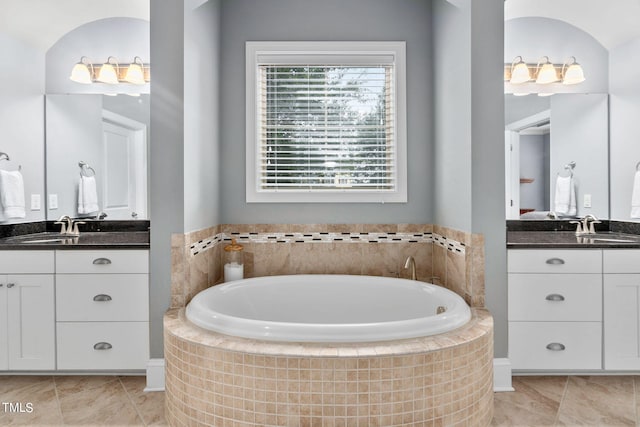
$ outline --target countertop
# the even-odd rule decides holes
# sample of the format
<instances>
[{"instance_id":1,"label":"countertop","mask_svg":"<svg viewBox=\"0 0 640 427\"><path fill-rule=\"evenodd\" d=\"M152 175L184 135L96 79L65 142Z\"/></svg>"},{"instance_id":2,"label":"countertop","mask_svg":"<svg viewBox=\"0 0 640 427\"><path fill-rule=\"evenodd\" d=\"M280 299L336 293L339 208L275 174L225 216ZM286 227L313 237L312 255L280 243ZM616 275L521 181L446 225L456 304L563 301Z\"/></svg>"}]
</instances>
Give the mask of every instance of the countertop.
<instances>
[{"instance_id":1,"label":"countertop","mask_svg":"<svg viewBox=\"0 0 640 427\"><path fill-rule=\"evenodd\" d=\"M84 249L149 249L149 231L110 231L108 232L86 232L82 233L78 236L61 235L54 232L45 232L0 238L0 250L61 250Z\"/></svg>"},{"instance_id":2,"label":"countertop","mask_svg":"<svg viewBox=\"0 0 640 427\"><path fill-rule=\"evenodd\" d=\"M586 234L578 236L572 231L507 231L507 248L512 249L530 249L534 248L538 249L553 248L580 248L584 249L593 248L640 248L640 236L636 235L616 233L611 233L610 237L605 233L600 233L596 236ZM630 240L635 240L628 242L614 241L624 239L625 235ZM606 241L608 237L612 241Z\"/></svg>"}]
</instances>

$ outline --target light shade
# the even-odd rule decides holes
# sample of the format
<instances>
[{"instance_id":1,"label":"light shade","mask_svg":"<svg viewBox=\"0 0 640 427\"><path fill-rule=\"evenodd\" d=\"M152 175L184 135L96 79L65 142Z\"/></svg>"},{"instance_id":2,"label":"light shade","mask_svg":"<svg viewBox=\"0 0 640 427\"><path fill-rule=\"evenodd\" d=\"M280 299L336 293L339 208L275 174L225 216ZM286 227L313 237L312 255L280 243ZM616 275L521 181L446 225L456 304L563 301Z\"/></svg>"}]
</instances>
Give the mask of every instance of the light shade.
<instances>
[{"instance_id":1,"label":"light shade","mask_svg":"<svg viewBox=\"0 0 640 427\"><path fill-rule=\"evenodd\" d=\"M576 57L571 57L563 66L562 72L563 76L562 83L566 85L577 84L585 81L584 72L581 66L576 61Z\"/></svg>"},{"instance_id":2,"label":"light shade","mask_svg":"<svg viewBox=\"0 0 640 427\"><path fill-rule=\"evenodd\" d=\"M511 71L511 75L510 84L521 84L527 82L531 80L530 72L527 64L523 61L521 56L517 56L512 63Z\"/></svg>"},{"instance_id":3,"label":"light shade","mask_svg":"<svg viewBox=\"0 0 640 427\"><path fill-rule=\"evenodd\" d=\"M554 95L554 93L550 92L546 93L538 93L537 96L542 97L546 97Z\"/></svg>"},{"instance_id":4,"label":"light shade","mask_svg":"<svg viewBox=\"0 0 640 427\"><path fill-rule=\"evenodd\" d=\"M546 84L553 83L559 81L558 75L554 66L549 60L549 58L545 56L538 64L537 71L536 84Z\"/></svg>"},{"instance_id":5,"label":"light shade","mask_svg":"<svg viewBox=\"0 0 640 427\"><path fill-rule=\"evenodd\" d=\"M91 84L93 81L92 77L93 65L89 62L88 62L87 58L83 56L80 62L76 63L73 68L70 76L70 80L78 83L87 84Z\"/></svg>"},{"instance_id":6,"label":"light shade","mask_svg":"<svg viewBox=\"0 0 640 427\"><path fill-rule=\"evenodd\" d=\"M125 74L124 81L131 83L140 85L145 84L143 65L141 58L136 56L133 63L128 66Z\"/></svg>"},{"instance_id":7,"label":"light shade","mask_svg":"<svg viewBox=\"0 0 640 427\"><path fill-rule=\"evenodd\" d=\"M107 61L101 67L98 73L96 80L103 83L112 84L118 84L118 79L117 68L118 64L114 57L109 57ZM115 66L111 61L113 59Z\"/></svg>"}]
</instances>

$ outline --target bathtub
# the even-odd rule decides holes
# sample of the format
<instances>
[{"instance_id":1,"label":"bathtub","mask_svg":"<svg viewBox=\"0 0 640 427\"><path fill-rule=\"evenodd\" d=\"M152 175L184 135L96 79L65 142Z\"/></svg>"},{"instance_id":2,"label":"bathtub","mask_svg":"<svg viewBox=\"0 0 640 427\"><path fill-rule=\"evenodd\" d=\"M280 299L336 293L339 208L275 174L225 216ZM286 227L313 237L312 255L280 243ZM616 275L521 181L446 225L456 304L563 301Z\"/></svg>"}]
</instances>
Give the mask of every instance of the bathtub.
<instances>
[{"instance_id":1,"label":"bathtub","mask_svg":"<svg viewBox=\"0 0 640 427\"><path fill-rule=\"evenodd\" d=\"M238 337L271 341L296 342L337 343L373 342L423 337L448 332L464 325L471 319L471 310L461 297L445 288L435 285L416 281L396 278L348 275L289 275L245 279L212 287L196 295L186 308L186 318L195 325L215 332Z\"/></svg>"}]
</instances>

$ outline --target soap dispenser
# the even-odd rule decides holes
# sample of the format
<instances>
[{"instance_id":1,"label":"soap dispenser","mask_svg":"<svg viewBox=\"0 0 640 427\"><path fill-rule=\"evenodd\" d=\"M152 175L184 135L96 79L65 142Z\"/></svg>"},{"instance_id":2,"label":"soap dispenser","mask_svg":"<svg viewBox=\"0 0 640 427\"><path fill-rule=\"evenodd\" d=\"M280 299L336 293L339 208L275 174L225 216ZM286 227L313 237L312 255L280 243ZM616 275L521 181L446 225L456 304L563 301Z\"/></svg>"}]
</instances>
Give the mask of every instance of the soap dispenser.
<instances>
[{"instance_id":1,"label":"soap dispenser","mask_svg":"<svg viewBox=\"0 0 640 427\"><path fill-rule=\"evenodd\" d=\"M226 245L224 248L224 282L228 282L243 279L244 273L244 259L243 246L237 243L235 239L232 239L230 244Z\"/></svg>"}]
</instances>

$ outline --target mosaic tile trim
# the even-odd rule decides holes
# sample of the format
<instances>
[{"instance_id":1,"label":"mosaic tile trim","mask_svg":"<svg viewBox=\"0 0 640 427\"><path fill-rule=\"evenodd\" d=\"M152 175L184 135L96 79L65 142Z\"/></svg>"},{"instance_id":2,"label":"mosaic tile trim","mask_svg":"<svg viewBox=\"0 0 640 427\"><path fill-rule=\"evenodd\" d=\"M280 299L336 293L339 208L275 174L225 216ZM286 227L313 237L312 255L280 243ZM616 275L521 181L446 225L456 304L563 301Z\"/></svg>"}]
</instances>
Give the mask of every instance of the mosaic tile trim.
<instances>
[{"instance_id":1,"label":"mosaic tile trim","mask_svg":"<svg viewBox=\"0 0 640 427\"><path fill-rule=\"evenodd\" d=\"M240 243L349 243L435 243L459 255L465 255L465 244L434 233L384 233L380 232L358 233L345 232L341 233L319 232L311 232L307 233L293 232L280 233L234 232L229 234L220 233L208 239L203 239L190 246L191 257L214 247L221 242L229 242L233 237Z\"/></svg>"}]
</instances>

